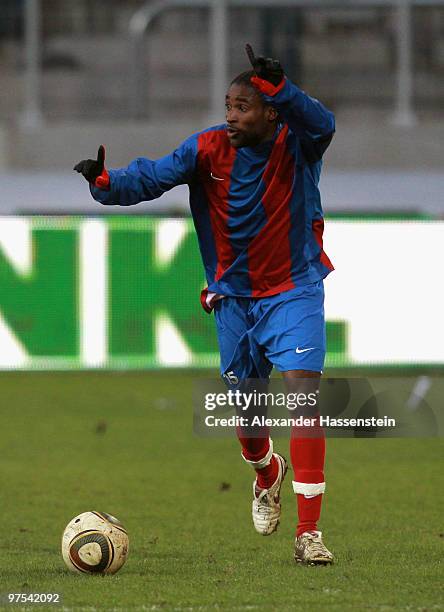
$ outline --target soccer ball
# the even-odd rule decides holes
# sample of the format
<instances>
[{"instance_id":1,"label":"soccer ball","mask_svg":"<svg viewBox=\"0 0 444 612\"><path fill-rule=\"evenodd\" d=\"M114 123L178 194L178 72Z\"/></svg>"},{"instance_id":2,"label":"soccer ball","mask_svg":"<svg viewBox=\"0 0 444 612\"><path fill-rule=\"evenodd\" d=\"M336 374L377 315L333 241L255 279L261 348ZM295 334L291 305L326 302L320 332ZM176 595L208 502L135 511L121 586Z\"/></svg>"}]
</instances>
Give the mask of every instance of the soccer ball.
<instances>
[{"instance_id":1,"label":"soccer ball","mask_svg":"<svg viewBox=\"0 0 444 612\"><path fill-rule=\"evenodd\" d=\"M123 565L127 558L129 543L127 532L121 523L114 517L103 512L90 511L82 513L71 520L64 531L62 538L62 556L67 566L71 571L92 574L115 574Z\"/></svg>"}]
</instances>

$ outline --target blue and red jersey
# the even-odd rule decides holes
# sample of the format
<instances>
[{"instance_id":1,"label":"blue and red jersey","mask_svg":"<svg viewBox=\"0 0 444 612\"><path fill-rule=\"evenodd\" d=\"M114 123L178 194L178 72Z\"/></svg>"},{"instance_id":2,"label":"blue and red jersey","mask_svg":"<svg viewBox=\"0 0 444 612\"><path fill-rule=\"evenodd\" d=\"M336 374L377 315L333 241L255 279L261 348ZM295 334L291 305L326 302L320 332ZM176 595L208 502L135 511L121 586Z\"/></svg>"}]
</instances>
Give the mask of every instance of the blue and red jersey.
<instances>
[{"instance_id":1,"label":"blue and red jersey","mask_svg":"<svg viewBox=\"0 0 444 612\"><path fill-rule=\"evenodd\" d=\"M188 138L172 153L158 160L138 158L122 169L109 170L110 188L106 191L91 186L92 197L104 204L131 205L159 197L166 191L180 184L189 184L190 204L208 284L208 292L226 296L257 297L270 296L323 278L334 268L323 250L322 238L324 222L318 186L324 149L328 146L335 129L334 114L287 79L285 85L273 96L263 95L277 109L281 121L272 140L254 147L233 148L228 138L225 124L209 128Z\"/></svg>"}]
</instances>

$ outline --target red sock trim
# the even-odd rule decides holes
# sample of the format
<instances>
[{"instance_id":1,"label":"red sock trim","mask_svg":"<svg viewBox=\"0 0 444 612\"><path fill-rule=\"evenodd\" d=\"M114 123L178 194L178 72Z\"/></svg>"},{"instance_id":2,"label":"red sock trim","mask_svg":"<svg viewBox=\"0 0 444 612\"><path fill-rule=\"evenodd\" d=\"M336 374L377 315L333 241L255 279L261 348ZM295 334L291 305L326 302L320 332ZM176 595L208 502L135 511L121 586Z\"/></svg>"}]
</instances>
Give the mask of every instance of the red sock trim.
<instances>
[{"instance_id":1,"label":"red sock trim","mask_svg":"<svg viewBox=\"0 0 444 612\"><path fill-rule=\"evenodd\" d=\"M299 521L298 522L296 534L298 538L303 533L307 531L317 531L317 523L320 517L322 501L322 494L316 496L312 498L306 498L301 494L297 494L297 501Z\"/></svg>"},{"instance_id":2,"label":"red sock trim","mask_svg":"<svg viewBox=\"0 0 444 612\"><path fill-rule=\"evenodd\" d=\"M241 428L237 428L237 434L242 447L242 454L246 460L254 462L262 460L267 454L270 448L269 433L268 428L264 428L262 437L245 437ZM261 488L269 488L275 481L277 477L279 467L276 459L273 455L269 464L261 469L255 469L257 476L257 485Z\"/></svg>"},{"instance_id":3,"label":"red sock trim","mask_svg":"<svg viewBox=\"0 0 444 612\"><path fill-rule=\"evenodd\" d=\"M279 468L277 460L275 456L272 456L270 464L264 468L256 471L257 475L257 484L259 488L263 489L267 489L271 487L274 483L278 475L278 470Z\"/></svg>"}]
</instances>

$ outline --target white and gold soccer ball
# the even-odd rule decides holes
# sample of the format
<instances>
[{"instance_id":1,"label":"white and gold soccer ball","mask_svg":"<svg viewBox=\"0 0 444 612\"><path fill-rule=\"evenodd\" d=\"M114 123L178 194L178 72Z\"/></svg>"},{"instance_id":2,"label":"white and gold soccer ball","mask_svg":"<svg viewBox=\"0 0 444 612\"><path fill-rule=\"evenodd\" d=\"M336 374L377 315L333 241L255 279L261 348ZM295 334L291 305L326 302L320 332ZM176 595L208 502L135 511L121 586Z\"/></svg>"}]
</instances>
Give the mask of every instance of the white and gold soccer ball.
<instances>
[{"instance_id":1,"label":"white and gold soccer ball","mask_svg":"<svg viewBox=\"0 0 444 612\"><path fill-rule=\"evenodd\" d=\"M127 531L117 518L103 512L91 511L82 513L71 520L64 531L62 538L62 555L67 566L71 571L92 574L114 574L121 568L127 559L129 544Z\"/></svg>"}]
</instances>

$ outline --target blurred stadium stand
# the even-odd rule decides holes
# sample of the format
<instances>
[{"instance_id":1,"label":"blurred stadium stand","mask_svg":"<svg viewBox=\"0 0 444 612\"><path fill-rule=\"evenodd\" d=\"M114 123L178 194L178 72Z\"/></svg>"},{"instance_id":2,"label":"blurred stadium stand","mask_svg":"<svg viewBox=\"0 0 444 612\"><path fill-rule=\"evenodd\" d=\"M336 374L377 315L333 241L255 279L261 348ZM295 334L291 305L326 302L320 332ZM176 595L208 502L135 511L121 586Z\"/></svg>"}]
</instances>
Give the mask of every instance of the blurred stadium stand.
<instances>
[{"instance_id":1,"label":"blurred stadium stand","mask_svg":"<svg viewBox=\"0 0 444 612\"><path fill-rule=\"evenodd\" d=\"M97 145L103 142L108 145L110 165L123 165L137 155L156 157L169 151L187 135L206 126L209 106L209 46L208 11L203 8L170 9L156 18L139 61L146 78L142 88L144 114L135 121L129 116L131 57L128 30L131 17L146 1L136 0L40 0L42 13L42 109L44 123L39 129L25 130L20 123L24 97L24 0L3 0L0 16L0 169L4 172L19 172L25 169L70 172L73 163L82 157L94 155ZM429 180L437 181L432 189L435 199L441 190L440 175L444 136L444 3L440 6L414 6L413 11L413 30L414 106L418 122L409 128L397 127L390 121L394 108L396 49L394 9L387 6L349 6L345 8L299 7L282 9L236 7L229 10L229 73L233 75L247 68L243 48L247 39L259 50L281 57L289 75L302 87L332 108L337 115L338 130L334 143L326 158L329 172L360 172L390 170L405 172L429 171ZM419 209L427 208L420 185L416 191ZM444 209L442 198L431 206Z\"/></svg>"},{"instance_id":2,"label":"blurred stadium stand","mask_svg":"<svg viewBox=\"0 0 444 612\"><path fill-rule=\"evenodd\" d=\"M229 30L230 73L234 74L245 68L243 45L245 40L250 40L266 52L282 56L291 77L335 108L360 105L390 108L393 103L395 54L393 10L384 5L372 8L325 9L317 8L271 9L230 8ZM148 3L137 0L111 0L104 5L103 0L41 0L42 11L44 112L48 120L97 119L126 119L129 94L127 78L129 72L128 23L136 8ZM144 56L140 60L148 76L146 94L150 101L146 106L151 118L180 117L200 117L208 104L208 19L206 9L170 9L157 18L151 31ZM440 110L444 98L444 39L444 7L414 7L414 36L415 102L422 108ZM23 63L23 0L3 0L0 21L2 99L0 119L13 119L21 103Z\"/></svg>"}]
</instances>

